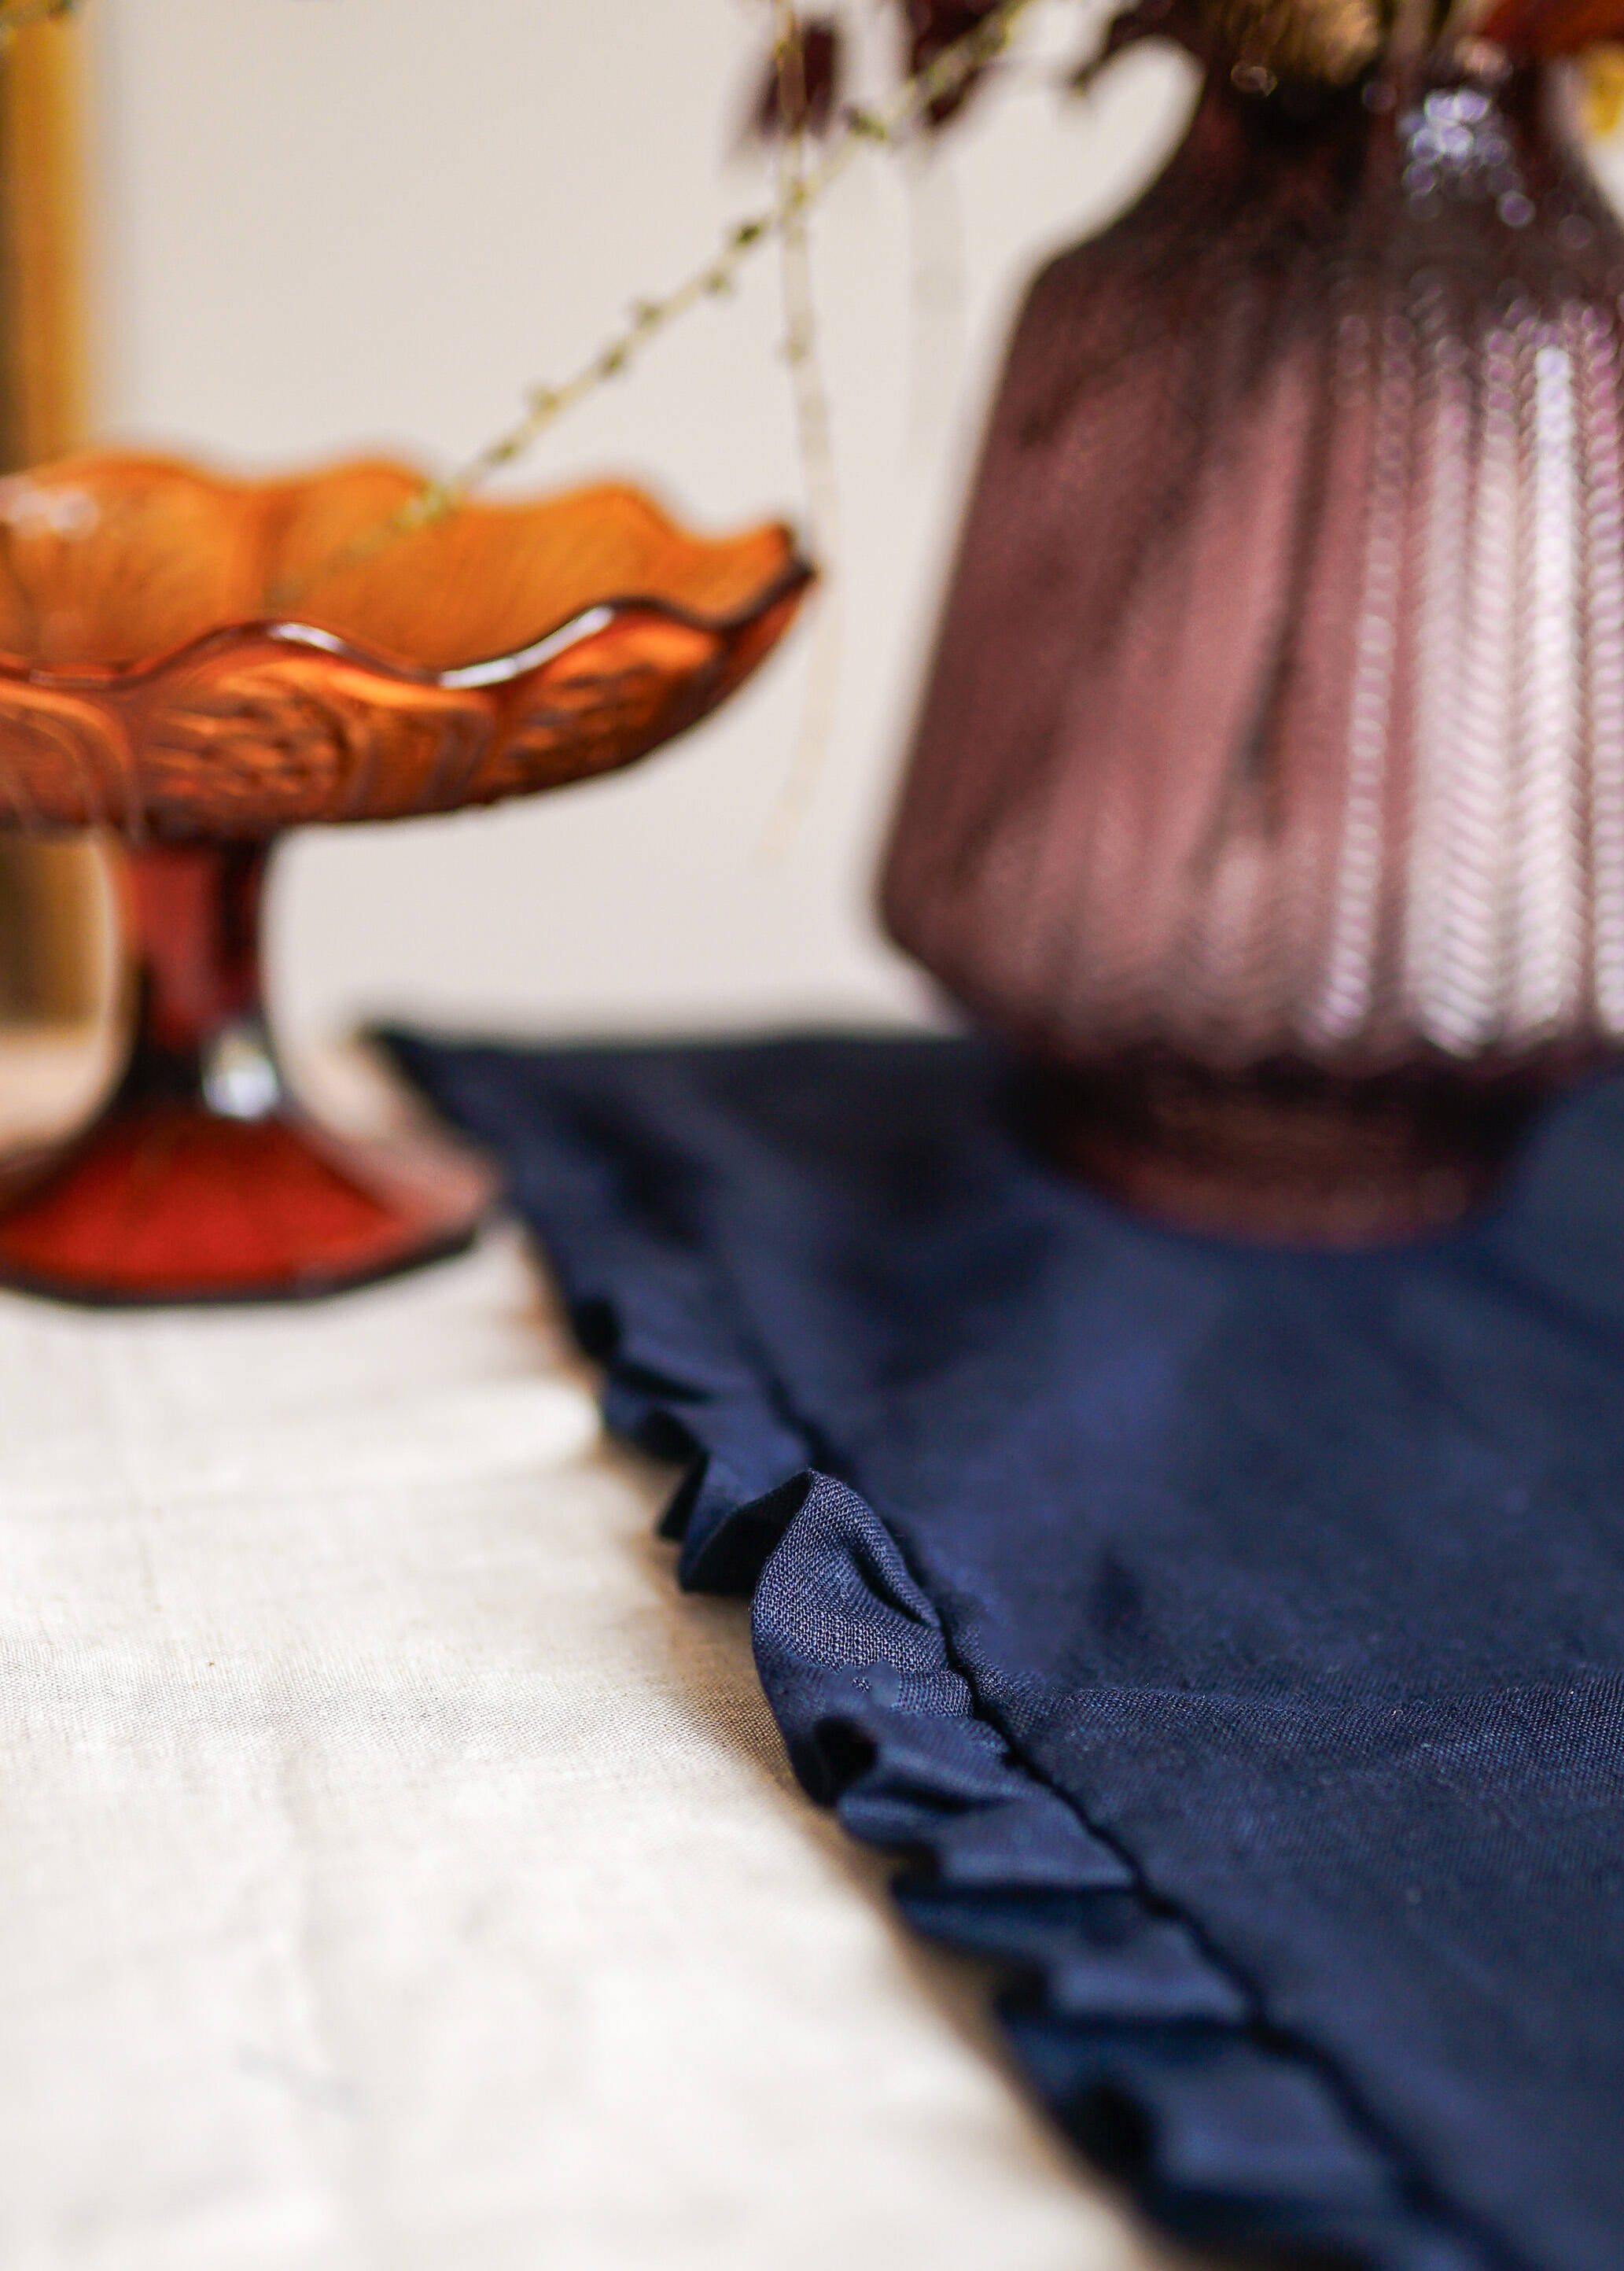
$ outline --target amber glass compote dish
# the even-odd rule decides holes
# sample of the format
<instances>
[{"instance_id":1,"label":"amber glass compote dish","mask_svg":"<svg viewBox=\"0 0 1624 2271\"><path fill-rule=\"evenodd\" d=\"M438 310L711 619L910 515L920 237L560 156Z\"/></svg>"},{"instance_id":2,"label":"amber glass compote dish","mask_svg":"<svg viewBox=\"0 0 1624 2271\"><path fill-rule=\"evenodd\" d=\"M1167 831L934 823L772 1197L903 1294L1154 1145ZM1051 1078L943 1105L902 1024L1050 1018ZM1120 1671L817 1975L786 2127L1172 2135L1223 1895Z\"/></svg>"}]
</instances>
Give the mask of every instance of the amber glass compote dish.
<instances>
[{"instance_id":1,"label":"amber glass compote dish","mask_svg":"<svg viewBox=\"0 0 1624 2271\"><path fill-rule=\"evenodd\" d=\"M790 622L810 575L781 525L709 542L686 533L634 489L604 485L523 504L474 505L383 540L420 485L401 466L362 462L296 479L240 482L153 457L98 453L0 481L0 808L8 824L33 832L108 830L122 840L139 1001L123 1078L93 1126L52 1156L10 1162L0 1227L0 1281L68 1298L109 1302L239 1299L329 1292L456 1249L471 1237L491 1192L479 1164L431 1136L366 1145L320 1127L291 1094L269 1034L259 977L258 900L268 851L289 827L444 813L604 773L641 758L714 710L767 653Z\"/></svg>"}]
</instances>

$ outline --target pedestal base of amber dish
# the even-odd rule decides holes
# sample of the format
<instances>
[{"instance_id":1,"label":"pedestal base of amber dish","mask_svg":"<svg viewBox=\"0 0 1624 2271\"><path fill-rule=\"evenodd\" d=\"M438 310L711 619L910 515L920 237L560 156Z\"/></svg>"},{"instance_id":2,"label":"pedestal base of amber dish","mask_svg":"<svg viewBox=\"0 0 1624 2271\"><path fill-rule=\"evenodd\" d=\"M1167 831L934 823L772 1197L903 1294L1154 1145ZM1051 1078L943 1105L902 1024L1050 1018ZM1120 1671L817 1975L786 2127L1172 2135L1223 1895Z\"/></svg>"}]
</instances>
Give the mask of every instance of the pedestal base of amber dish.
<instances>
[{"instance_id":1,"label":"pedestal base of amber dish","mask_svg":"<svg viewBox=\"0 0 1624 2271\"><path fill-rule=\"evenodd\" d=\"M1547 1089L1524 1076L1473 1079L1430 1068L1352 1079L1287 1061L1217 1073L1171 1059L1144 1055L1076 1070L1033 1069L1026 1089L1031 1133L1056 1163L1137 1211L1194 1232L1283 1244L1348 1247L1413 1239L1444 1231L1492 1198Z\"/></svg>"},{"instance_id":2,"label":"pedestal base of amber dish","mask_svg":"<svg viewBox=\"0 0 1624 2271\"><path fill-rule=\"evenodd\" d=\"M493 1198L493 1178L480 1161L433 1134L367 1143L323 1128L292 1095L269 1036L257 985L256 915L266 853L257 845L192 845L140 850L128 862L128 899L140 972L135 1041L122 1079L92 1126L60 1150L8 1162L0 1195L0 1283L34 1293L95 1305L231 1302L317 1297L378 1279L466 1247Z\"/></svg>"}]
</instances>

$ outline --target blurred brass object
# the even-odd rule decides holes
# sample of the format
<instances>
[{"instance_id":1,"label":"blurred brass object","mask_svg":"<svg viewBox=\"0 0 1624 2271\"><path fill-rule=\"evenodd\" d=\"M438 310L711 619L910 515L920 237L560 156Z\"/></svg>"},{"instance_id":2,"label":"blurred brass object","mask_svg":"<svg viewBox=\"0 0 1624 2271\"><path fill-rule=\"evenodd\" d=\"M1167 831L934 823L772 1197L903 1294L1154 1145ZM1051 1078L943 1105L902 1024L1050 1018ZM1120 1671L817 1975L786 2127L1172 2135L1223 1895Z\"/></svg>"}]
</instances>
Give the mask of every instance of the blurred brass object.
<instances>
[{"instance_id":1,"label":"blurred brass object","mask_svg":"<svg viewBox=\"0 0 1624 2271\"><path fill-rule=\"evenodd\" d=\"M1350 84L1375 62L1382 48L1387 28L1383 11L1369 0L1212 0L1209 21L1220 43L1237 56L1237 70L1266 74L1269 80L1304 79L1335 85Z\"/></svg>"},{"instance_id":2,"label":"blurred brass object","mask_svg":"<svg viewBox=\"0 0 1624 2271\"><path fill-rule=\"evenodd\" d=\"M4 278L4 447L11 465L28 464L61 456L83 438L85 422L86 361L84 336L80 34L71 19L34 26L19 34L0 62L0 272Z\"/></svg>"},{"instance_id":3,"label":"blurred brass object","mask_svg":"<svg viewBox=\"0 0 1624 2271\"><path fill-rule=\"evenodd\" d=\"M82 34L76 21L65 19L21 29L0 58L0 465L14 467L62 456L83 437L87 367L84 334L81 98ZM93 1016L107 990L105 855L89 842L41 844L0 836L0 1025L76 1024Z\"/></svg>"},{"instance_id":4,"label":"blurred brass object","mask_svg":"<svg viewBox=\"0 0 1624 2271\"><path fill-rule=\"evenodd\" d=\"M1585 131L1593 138L1604 139L1616 131L1624 115L1624 46L1607 42L1587 49L1581 58L1583 76L1583 120Z\"/></svg>"},{"instance_id":5,"label":"blurred brass object","mask_svg":"<svg viewBox=\"0 0 1624 2271\"><path fill-rule=\"evenodd\" d=\"M90 839L34 841L0 835L0 1024L78 1024L91 1016L105 1000L111 984L109 892L104 879L108 856Z\"/></svg>"}]
</instances>

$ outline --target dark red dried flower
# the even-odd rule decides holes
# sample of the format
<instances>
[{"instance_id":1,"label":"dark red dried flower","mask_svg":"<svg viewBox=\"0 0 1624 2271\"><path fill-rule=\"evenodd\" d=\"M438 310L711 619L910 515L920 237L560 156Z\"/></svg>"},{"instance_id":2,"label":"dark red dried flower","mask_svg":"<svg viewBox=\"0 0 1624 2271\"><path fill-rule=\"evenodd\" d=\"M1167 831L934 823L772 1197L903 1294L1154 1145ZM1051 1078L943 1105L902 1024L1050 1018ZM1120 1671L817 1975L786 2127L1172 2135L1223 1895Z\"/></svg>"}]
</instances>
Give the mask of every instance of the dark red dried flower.
<instances>
[{"instance_id":1,"label":"dark red dried flower","mask_svg":"<svg viewBox=\"0 0 1624 2271\"><path fill-rule=\"evenodd\" d=\"M1543 59L1573 54L1595 42L1616 42L1624 34L1624 6L1617 0L1501 0L1479 28L1482 37L1509 50L1515 56Z\"/></svg>"},{"instance_id":2,"label":"dark red dried flower","mask_svg":"<svg viewBox=\"0 0 1624 2271\"><path fill-rule=\"evenodd\" d=\"M946 48L975 31L996 10L999 0L901 0L906 29L906 67L911 75L926 68ZM958 111L979 81L980 71L972 73L928 107L927 116L932 125L942 125Z\"/></svg>"},{"instance_id":3,"label":"dark red dried flower","mask_svg":"<svg viewBox=\"0 0 1624 2271\"><path fill-rule=\"evenodd\" d=\"M834 118L844 63L842 36L837 20L828 18L797 19L794 29L799 54L787 63L776 52L768 61L752 113L750 131L763 140L797 133L826 134Z\"/></svg>"},{"instance_id":4,"label":"dark red dried flower","mask_svg":"<svg viewBox=\"0 0 1624 2271\"><path fill-rule=\"evenodd\" d=\"M836 18L799 19L800 65L787 71L775 54L768 65L751 113L751 131L764 140L785 132L824 133L836 116L845 57L843 35ZM997 9L1002 0L896 0L902 21L902 67L908 77L927 69L943 52L977 30ZM977 69L928 105L924 115L931 126L941 126L958 112L983 75Z\"/></svg>"}]
</instances>

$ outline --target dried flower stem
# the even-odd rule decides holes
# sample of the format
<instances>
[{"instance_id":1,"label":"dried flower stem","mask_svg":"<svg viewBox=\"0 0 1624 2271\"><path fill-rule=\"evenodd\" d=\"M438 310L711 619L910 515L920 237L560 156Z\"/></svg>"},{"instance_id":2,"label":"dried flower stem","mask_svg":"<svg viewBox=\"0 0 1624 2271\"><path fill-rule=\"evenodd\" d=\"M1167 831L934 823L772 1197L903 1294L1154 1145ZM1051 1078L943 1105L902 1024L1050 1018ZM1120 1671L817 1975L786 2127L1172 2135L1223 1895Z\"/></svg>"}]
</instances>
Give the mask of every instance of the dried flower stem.
<instances>
[{"instance_id":1,"label":"dried flower stem","mask_svg":"<svg viewBox=\"0 0 1624 2271\"><path fill-rule=\"evenodd\" d=\"M780 117L790 123L778 153L778 199L787 217L779 235L785 357L789 364L806 500L810 549L826 572L814 597L816 624L800 726L787 774L766 826L760 849L767 860L781 856L793 835L819 774L832 733L843 635L842 600L835 565L838 552L840 510L828 403L818 354L806 203L805 120L807 109L803 36L791 0L774 0Z\"/></svg>"},{"instance_id":2,"label":"dried flower stem","mask_svg":"<svg viewBox=\"0 0 1624 2271\"><path fill-rule=\"evenodd\" d=\"M1016 24L1035 0L1002 0L1002 4L908 80L892 101L877 108L849 108L817 165L792 170L770 209L730 226L716 252L664 296L635 302L627 322L574 375L556 384L528 389L524 414L443 479L429 480L392 516L272 596L274 605L285 606L319 577L364 564L391 541L445 517L490 478L524 455L567 412L629 368L654 338L697 305L730 292L742 268L756 249L804 225L806 215L843 175L864 146L900 141L938 100L953 92L1003 50ZM48 0L12 0L15 6L48 5Z\"/></svg>"},{"instance_id":3,"label":"dried flower stem","mask_svg":"<svg viewBox=\"0 0 1624 2271\"><path fill-rule=\"evenodd\" d=\"M791 374L798 436L814 545L826 553L833 547L838 517L838 495L834 476L827 399L818 357L815 309L811 271L804 128L797 123L785 136L781 145L778 169L778 208L786 216L777 232L781 257L781 285L785 322L784 352ZM806 108L804 48L791 0L773 0L777 23L775 47L782 115L798 123Z\"/></svg>"}]
</instances>

